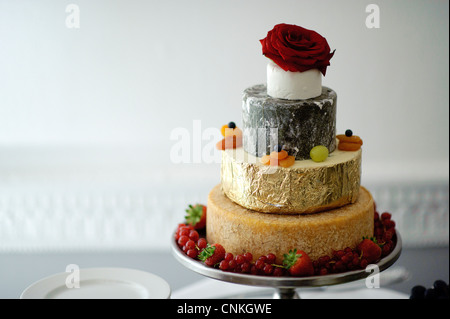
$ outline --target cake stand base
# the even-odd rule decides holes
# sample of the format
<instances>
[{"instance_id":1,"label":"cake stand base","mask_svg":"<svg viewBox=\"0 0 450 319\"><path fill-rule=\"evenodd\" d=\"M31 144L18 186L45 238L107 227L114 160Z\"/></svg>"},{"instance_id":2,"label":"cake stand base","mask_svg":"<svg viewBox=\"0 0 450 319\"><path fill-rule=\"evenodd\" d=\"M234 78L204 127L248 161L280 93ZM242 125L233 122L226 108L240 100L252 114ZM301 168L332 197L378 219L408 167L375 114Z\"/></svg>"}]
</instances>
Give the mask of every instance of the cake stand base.
<instances>
[{"instance_id":1,"label":"cake stand base","mask_svg":"<svg viewBox=\"0 0 450 319\"><path fill-rule=\"evenodd\" d=\"M391 253L373 265L369 265L366 269L357 270L340 273L317 276L299 277L279 277L255 275L229 272L204 265L203 263L187 256L178 246L175 240L172 240L171 248L174 256L182 265L195 272L207 277L227 282L248 285L264 287L271 287L275 289L273 296L274 299L301 299L296 289L303 287L321 287L342 284L377 275L388 268L395 263L401 254L402 246L401 237L397 230L395 238L396 246Z\"/></svg>"}]
</instances>

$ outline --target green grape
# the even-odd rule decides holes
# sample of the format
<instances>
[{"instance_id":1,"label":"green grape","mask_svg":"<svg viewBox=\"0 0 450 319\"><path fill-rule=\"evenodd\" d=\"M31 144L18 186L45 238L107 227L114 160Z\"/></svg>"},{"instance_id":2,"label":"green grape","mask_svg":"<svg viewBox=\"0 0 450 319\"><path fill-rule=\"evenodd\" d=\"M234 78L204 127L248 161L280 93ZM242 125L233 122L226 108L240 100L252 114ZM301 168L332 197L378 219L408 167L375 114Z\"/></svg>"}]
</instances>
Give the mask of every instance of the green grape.
<instances>
[{"instance_id":1,"label":"green grape","mask_svg":"<svg viewBox=\"0 0 450 319\"><path fill-rule=\"evenodd\" d=\"M329 154L328 150L325 146L321 145L318 145L311 149L310 154L311 159L316 162L321 162L325 161Z\"/></svg>"}]
</instances>

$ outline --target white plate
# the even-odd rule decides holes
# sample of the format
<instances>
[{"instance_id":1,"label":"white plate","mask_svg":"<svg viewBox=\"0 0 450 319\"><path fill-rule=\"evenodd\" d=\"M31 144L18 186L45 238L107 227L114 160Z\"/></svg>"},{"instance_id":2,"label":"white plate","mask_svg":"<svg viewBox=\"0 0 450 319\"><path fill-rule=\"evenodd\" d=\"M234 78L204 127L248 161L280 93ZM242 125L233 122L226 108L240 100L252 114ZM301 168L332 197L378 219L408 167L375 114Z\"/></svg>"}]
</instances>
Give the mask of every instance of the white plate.
<instances>
[{"instance_id":1,"label":"white plate","mask_svg":"<svg viewBox=\"0 0 450 319\"><path fill-rule=\"evenodd\" d=\"M170 286L165 280L153 274L139 270L120 268L89 268L87 269L79 269L79 276L73 272L68 272L56 274L37 281L24 290L19 298L23 299L166 299L170 298ZM74 278L80 285L74 285Z\"/></svg>"}]
</instances>

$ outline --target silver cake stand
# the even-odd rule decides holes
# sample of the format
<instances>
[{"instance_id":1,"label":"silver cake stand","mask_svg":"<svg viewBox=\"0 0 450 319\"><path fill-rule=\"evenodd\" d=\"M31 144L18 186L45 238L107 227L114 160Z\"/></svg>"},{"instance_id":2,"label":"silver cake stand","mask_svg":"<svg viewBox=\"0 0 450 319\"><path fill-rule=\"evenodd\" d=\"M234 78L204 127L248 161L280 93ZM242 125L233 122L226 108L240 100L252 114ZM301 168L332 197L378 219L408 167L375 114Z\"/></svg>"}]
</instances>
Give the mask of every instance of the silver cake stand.
<instances>
[{"instance_id":1,"label":"silver cake stand","mask_svg":"<svg viewBox=\"0 0 450 319\"><path fill-rule=\"evenodd\" d=\"M174 239L171 245L173 256L184 266L193 271L210 278L232 283L264 287L271 287L275 289L273 299L301 299L296 290L298 288L332 286L362 279L371 275L371 272L363 269L334 274L304 277L280 277L246 274L229 272L207 266L200 262L187 256L178 246ZM402 247L402 241L399 233L396 230L396 245L393 251L387 256L383 258L376 264L379 272L384 271L396 262L401 253Z\"/></svg>"}]
</instances>

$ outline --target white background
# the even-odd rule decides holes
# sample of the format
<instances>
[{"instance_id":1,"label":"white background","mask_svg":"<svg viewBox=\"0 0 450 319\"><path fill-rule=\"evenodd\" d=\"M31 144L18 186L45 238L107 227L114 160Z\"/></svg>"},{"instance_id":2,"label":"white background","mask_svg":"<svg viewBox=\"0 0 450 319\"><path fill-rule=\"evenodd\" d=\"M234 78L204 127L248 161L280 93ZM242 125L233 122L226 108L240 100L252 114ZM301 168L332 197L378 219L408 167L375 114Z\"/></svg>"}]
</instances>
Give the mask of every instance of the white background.
<instances>
[{"instance_id":1,"label":"white background","mask_svg":"<svg viewBox=\"0 0 450 319\"><path fill-rule=\"evenodd\" d=\"M202 129L217 128L230 121L241 122L241 93L246 87L265 81L266 58L262 56L259 40L277 23L291 23L315 30L327 38L331 48L337 50L323 83L338 92L337 132L350 128L364 140L363 178L370 180L448 180L449 138L449 38L448 0L373 1L342 0L336 1L140 1L48 1L12 1L0 0L0 165L10 168L11 162L19 160L25 165L34 163L29 151L48 153L50 149L108 148L110 153L102 153L101 162L120 159L125 164L138 162L159 174L182 169L171 160L170 151L177 142L169 138L176 128L184 128L193 134L193 120L201 120ZM78 5L80 12L80 29L71 29L66 26L66 6L71 3ZM366 5L376 3L380 10L380 28L366 28ZM71 160L89 162L91 156L74 151ZM190 165L198 174L216 172L204 165ZM215 138L209 137L201 143L203 147Z\"/></svg>"}]
</instances>

